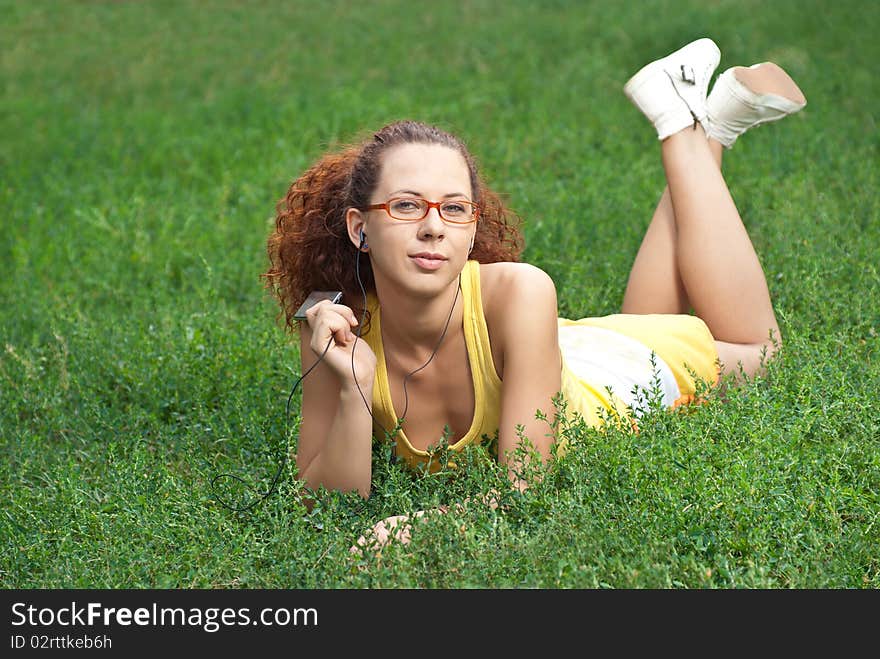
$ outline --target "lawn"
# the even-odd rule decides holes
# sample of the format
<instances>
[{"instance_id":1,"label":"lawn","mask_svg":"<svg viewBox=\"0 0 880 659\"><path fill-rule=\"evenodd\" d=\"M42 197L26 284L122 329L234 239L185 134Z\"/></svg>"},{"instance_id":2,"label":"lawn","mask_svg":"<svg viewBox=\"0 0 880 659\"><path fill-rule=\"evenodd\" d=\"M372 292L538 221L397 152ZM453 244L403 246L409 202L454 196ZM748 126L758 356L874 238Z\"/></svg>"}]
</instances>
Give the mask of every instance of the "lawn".
<instances>
[{"instance_id":1,"label":"lawn","mask_svg":"<svg viewBox=\"0 0 880 659\"><path fill-rule=\"evenodd\" d=\"M880 588L880 203L878 199L880 11L870 2L732 2L259 2L14 2L0 1L0 227L0 479L2 486L0 585L5 588L471 588ZM525 260L546 270L557 283L560 315L572 318L618 312L628 271L664 182L656 135L622 93L623 82L643 64L705 34L723 51L719 70L771 59L792 73L810 102L797 116L751 131L725 156L724 173L766 272L786 345L765 376L688 414L650 412L637 435L571 426L569 451L540 482L496 511L474 504L416 525L411 542L359 560L348 547L379 518L462 500L500 483L498 472L474 451L472 469L414 478L388 461L377 446L374 495L330 494L308 513L292 462L285 464L274 493L246 513L223 507L217 495L243 500L269 488L283 454L295 452L300 398L284 406L299 372L299 346L276 321L277 306L260 283L274 208L291 181L322 153L401 117L433 122L464 137L489 181L524 220Z\"/></svg>"}]
</instances>

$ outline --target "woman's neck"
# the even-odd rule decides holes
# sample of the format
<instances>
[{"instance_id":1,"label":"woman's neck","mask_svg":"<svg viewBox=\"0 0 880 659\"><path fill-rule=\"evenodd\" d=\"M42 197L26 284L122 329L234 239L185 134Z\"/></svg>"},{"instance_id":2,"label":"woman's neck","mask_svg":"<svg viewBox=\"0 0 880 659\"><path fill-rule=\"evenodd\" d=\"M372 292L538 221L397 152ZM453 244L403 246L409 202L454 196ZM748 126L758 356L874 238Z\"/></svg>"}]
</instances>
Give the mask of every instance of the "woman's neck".
<instances>
[{"instance_id":1,"label":"woman's neck","mask_svg":"<svg viewBox=\"0 0 880 659\"><path fill-rule=\"evenodd\" d=\"M448 287L437 296L430 298L418 297L402 294L389 286L383 286L377 281L377 295L381 310L381 320L383 343L397 352L412 356L417 359L430 354L438 348L438 343L446 330L446 335L461 329L463 308L459 286L460 278L456 278Z\"/></svg>"}]
</instances>

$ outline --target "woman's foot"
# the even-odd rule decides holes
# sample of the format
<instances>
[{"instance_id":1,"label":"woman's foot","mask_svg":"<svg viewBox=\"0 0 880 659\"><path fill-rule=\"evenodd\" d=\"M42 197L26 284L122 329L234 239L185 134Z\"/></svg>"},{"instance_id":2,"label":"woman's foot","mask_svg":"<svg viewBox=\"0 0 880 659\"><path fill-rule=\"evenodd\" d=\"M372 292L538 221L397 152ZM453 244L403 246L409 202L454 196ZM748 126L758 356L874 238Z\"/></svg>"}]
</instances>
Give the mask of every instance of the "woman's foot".
<instances>
[{"instance_id":1,"label":"woman's foot","mask_svg":"<svg viewBox=\"0 0 880 659\"><path fill-rule=\"evenodd\" d=\"M746 67L734 67L727 70L718 77L707 99L708 121L705 127L708 137L716 140L729 149L735 143L736 139L750 128L760 124L778 120L803 108L806 104L806 99L794 80L779 66L770 61Z\"/></svg>"},{"instance_id":2,"label":"woman's foot","mask_svg":"<svg viewBox=\"0 0 880 659\"><path fill-rule=\"evenodd\" d=\"M702 38L686 45L678 50L645 66L630 79L624 87L625 94L654 125L660 140L700 122L706 130L707 108L707 92L709 81L720 60L720 51L712 39Z\"/></svg>"}]
</instances>

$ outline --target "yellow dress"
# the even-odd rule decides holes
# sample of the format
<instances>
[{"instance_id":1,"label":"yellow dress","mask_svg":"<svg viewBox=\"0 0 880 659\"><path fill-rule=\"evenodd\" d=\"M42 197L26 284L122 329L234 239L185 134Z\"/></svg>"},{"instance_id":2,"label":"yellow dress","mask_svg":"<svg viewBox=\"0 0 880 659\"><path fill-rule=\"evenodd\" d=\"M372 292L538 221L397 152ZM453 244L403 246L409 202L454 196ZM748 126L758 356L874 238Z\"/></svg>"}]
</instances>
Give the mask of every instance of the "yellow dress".
<instances>
[{"instance_id":1,"label":"yellow dress","mask_svg":"<svg viewBox=\"0 0 880 659\"><path fill-rule=\"evenodd\" d=\"M717 354L712 336L702 319L689 315L660 315L613 314L608 316L575 320L559 319L559 339L562 358L561 389L570 419L579 414L590 426L601 427L607 412L630 415L647 389L660 394L662 401L670 408L693 399L698 378L713 384L718 379ZM471 426L463 436L448 448L453 452L475 442L490 442L497 437L503 385L495 370L481 298L479 262L468 261L461 275L461 294L464 311L463 328L473 382L475 407ZM386 430L395 429L398 418L393 406L381 337L381 311L372 295L369 300L370 328L364 338L376 354L377 365L373 394L374 436L384 440ZM395 434L397 456L414 468L431 460L429 452L414 448L401 429ZM549 417L554 410L546 410Z\"/></svg>"}]
</instances>

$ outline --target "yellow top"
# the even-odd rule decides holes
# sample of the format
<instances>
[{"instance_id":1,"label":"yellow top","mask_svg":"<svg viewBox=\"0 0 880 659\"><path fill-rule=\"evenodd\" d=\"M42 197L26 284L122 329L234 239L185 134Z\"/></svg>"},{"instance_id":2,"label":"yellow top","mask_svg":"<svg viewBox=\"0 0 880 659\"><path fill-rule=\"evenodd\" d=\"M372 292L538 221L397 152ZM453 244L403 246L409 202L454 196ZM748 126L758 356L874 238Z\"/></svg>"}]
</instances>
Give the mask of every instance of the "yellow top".
<instances>
[{"instance_id":1,"label":"yellow top","mask_svg":"<svg viewBox=\"0 0 880 659\"><path fill-rule=\"evenodd\" d=\"M502 383L495 370L481 298L479 262L467 261L461 276L461 295L463 307L463 328L474 389L474 416L470 427L463 437L448 446L450 450L457 451L477 440L489 442L495 440L499 425ZM374 436L385 439L385 430L392 431L397 425L397 414L393 407L381 335L381 312L372 295L369 302L370 318L370 331L363 337L373 350L377 359L377 365L373 391L373 416L383 427L374 424ZM414 467L429 461L429 452L413 447L403 431L399 429L394 438L396 442L395 454ZM432 462L431 468L436 470L440 466Z\"/></svg>"},{"instance_id":2,"label":"yellow top","mask_svg":"<svg viewBox=\"0 0 880 659\"><path fill-rule=\"evenodd\" d=\"M586 318L575 321L559 318L562 364L561 387L569 419L579 415L591 426L601 427L607 412L627 417L638 402L632 391L638 386L648 389L659 382L665 404L672 406L691 400L695 392L695 377L713 383L718 379L717 356L712 336L701 319L688 315L637 315L617 314L598 318ZM480 263L468 260L461 274L461 294L464 311L463 329L474 388L474 416L470 427L463 437L448 447L453 452L477 441L496 445L501 406L502 382L495 369L481 297ZM375 437L385 440L385 432L396 429L398 417L393 407L381 336L381 312L375 296L369 297L370 329L363 337L376 354L377 362L373 393L373 412ZM394 437L396 455L413 467L427 463L431 471L440 467L428 452L413 447L403 431L398 429ZM555 410L543 410L550 419Z\"/></svg>"}]
</instances>

